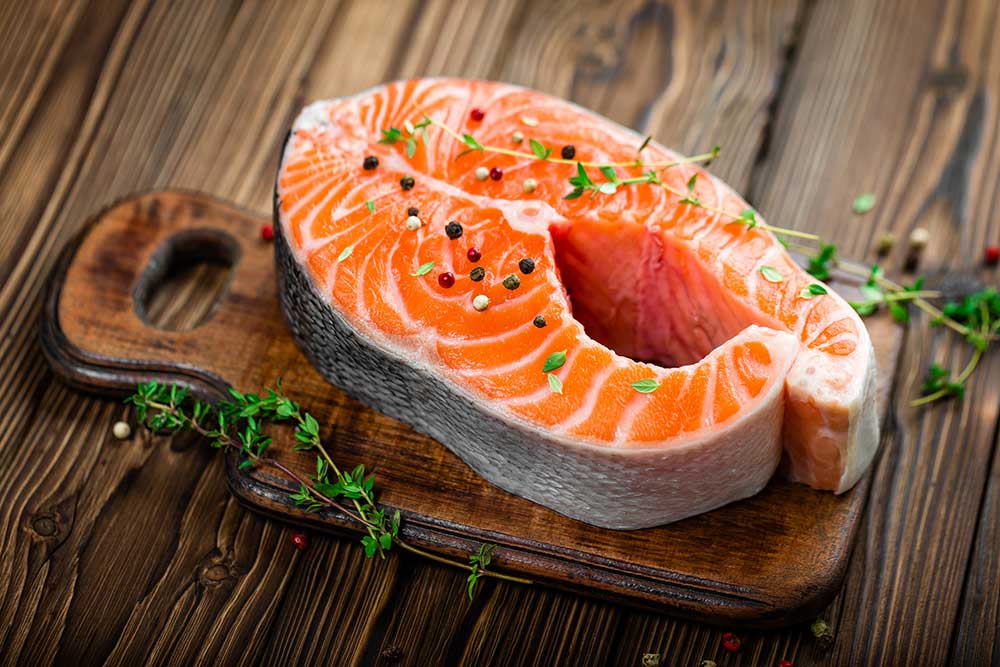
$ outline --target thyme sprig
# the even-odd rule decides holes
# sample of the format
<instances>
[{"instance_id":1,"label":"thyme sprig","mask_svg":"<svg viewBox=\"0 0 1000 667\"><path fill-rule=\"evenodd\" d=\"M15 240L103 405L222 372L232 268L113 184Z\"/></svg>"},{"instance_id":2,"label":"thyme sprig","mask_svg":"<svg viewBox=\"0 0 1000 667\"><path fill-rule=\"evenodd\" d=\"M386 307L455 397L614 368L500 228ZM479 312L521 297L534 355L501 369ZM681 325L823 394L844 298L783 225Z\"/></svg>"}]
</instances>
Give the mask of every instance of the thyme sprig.
<instances>
[{"instance_id":1,"label":"thyme sprig","mask_svg":"<svg viewBox=\"0 0 1000 667\"><path fill-rule=\"evenodd\" d=\"M709 162L719 156L721 150L719 146L714 146L711 151L696 155L683 157L673 161L647 162L637 159L632 161L607 163L582 161L584 168L594 168L605 167L620 168L631 167L651 169L666 169L689 163ZM551 157L552 149L545 147L538 142L538 153L534 143L528 140L533 152L528 152L497 146L482 144L476 141L476 150L527 159L541 159L552 163L573 165L577 164L577 160L558 157ZM457 141L468 145L468 138L476 139L471 135L460 133L446 124L435 119L429 119L431 124L441 129ZM640 147L640 151L648 145L648 140ZM465 151L458 156L460 157L470 151Z\"/></svg>"},{"instance_id":2,"label":"thyme sprig","mask_svg":"<svg viewBox=\"0 0 1000 667\"><path fill-rule=\"evenodd\" d=\"M592 162L552 157L552 149L533 139L528 142L533 152L528 152L480 143L472 134L460 133L446 124L424 114L424 120L444 131L454 139L469 147L458 154L456 160L471 152L493 153L559 164L577 165L577 173L568 180L572 188L564 198L575 199L590 191L592 198L598 194L615 195L620 187L641 184L652 184L661 187L680 198L683 203L700 207L744 225L751 229L757 227L775 234L816 241L820 238L815 234L771 226L756 219L756 212L750 209L735 213L716 207L703 204L694 193L694 185L697 179L697 174L688 181L688 191L684 192L665 183L656 171L699 162L708 164L720 155L722 149L717 145L709 152L668 161L654 162L645 162L640 159L627 162ZM647 170L640 176L621 179L614 173L616 168L641 168ZM595 183L585 171L589 168L598 168L608 181L603 183ZM638 149L637 155L648 145L651 138L647 137ZM388 131L383 129L383 136Z\"/></svg>"},{"instance_id":3,"label":"thyme sprig","mask_svg":"<svg viewBox=\"0 0 1000 667\"><path fill-rule=\"evenodd\" d=\"M430 119L426 117L414 124L407 122L404 126L404 130L395 127L391 127L381 130L382 137L379 141L380 144L392 145L400 141L404 142L405 150L408 158L412 158L416 152L417 146L417 139L418 135L426 147L427 141L427 133L426 129L431 123Z\"/></svg>"},{"instance_id":4,"label":"thyme sprig","mask_svg":"<svg viewBox=\"0 0 1000 667\"><path fill-rule=\"evenodd\" d=\"M614 167L608 165L604 165L598 168L607 181L602 183L594 183L582 162L577 162L577 175L568 179L573 188L571 192L564 196L564 199L574 199L580 197L586 192L590 192L591 198L599 194L615 194L619 187L625 187L642 183L659 183L660 180L655 171L651 170L638 177L621 179L617 174Z\"/></svg>"},{"instance_id":5,"label":"thyme sprig","mask_svg":"<svg viewBox=\"0 0 1000 667\"><path fill-rule=\"evenodd\" d=\"M281 471L299 486L288 496L301 508L310 512L319 512L331 507L338 510L366 529L361 542L367 557L382 556L394 546L437 562L468 571L468 591L471 596L477 582L484 576L520 583L532 583L525 579L488 570L495 545L484 544L464 562L430 553L405 541L400 535L401 518L398 509L391 512L377 504L374 474L367 474L364 465L359 465L349 472L339 468L321 440L319 422L285 394L279 380L275 389L267 388L265 396L229 389L231 400L213 404L191 396L187 389L154 381L139 384L134 394L125 400L133 406L140 421L152 432L171 435L183 432L194 432L209 440L211 446L217 449L238 451L241 457L239 468L263 467ZM315 474L304 477L267 454L272 438L265 433L266 424L292 421L295 428L295 450L317 452Z\"/></svg>"},{"instance_id":6,"label":"thyme sprig","mask_svg":"<svg viewBox=\"0 0 1000 667\"><path fill-rule=\"evenodd\" d=\"M965 296L961 300L944 303L941 315L930 322L934 326L943 324L945 319L950 319L966 327L969 331L965 338L973 348L973 353L963 370L952 380L950 371L933 363L929 368L922 387L923 396L912 401L911 405L915 407L948 397L963 398L966 383L975 370L992 341L996 339L1000 324L1000 295L991 287Z\"/></svg>"}]
</instances>

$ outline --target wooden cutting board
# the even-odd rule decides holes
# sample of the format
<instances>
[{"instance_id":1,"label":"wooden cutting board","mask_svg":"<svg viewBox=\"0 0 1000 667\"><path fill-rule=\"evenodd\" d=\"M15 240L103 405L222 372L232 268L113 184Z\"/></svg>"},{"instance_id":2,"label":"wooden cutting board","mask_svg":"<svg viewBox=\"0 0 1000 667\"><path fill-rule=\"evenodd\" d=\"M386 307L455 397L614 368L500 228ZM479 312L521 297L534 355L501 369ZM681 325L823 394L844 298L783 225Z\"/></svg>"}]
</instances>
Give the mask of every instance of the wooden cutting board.
<instances>
[{"instance_id":1,"label":"wooden cutting board","mask_svg":"<svg viewBox=\"0 0 1000 667\"><path fill-rule=\"evenodd\" d=\"M370 410L323 380L304 358L288 334L277 300L272 245L260 237L265 218L198 193L156 192L120 201L94 218L65 251L50 284L41 324L42 345L54 370L72 384L87 390L121 395L130 392L137 382L153 379L185 385L204 397L218 399L229 384L243 391L256 391L282 377L287 393L317 417L334 456L347 469L361 462L377 473L382 504L402 510L404 538L431 551L464 558L483 541L497 544L494 567L549 586L665 611L701 621L759 626L780 625L808 619L826 605L840 586L869 486L868 476L842 497L775 478L758 496L668 526L627 532L594 528L507 493L483 481L442 445L398 422ZM182 259L215 259L232 265L227 285L207 320L192 331L169 331L149 325L143 315L146 297L173 264ZM241 472L229 456L226 467L231 490L248 507L280 519L321 530L358 532L355 525L338 513L305 514L288 499L289 480L259 471ZM888 318L868 320L878 356L881 406L886 406L902 334ZM291 450L291 438L282 431L272 446L275 457L303 475L315 470L313 456Z\"/></svg>"}]
</instances>

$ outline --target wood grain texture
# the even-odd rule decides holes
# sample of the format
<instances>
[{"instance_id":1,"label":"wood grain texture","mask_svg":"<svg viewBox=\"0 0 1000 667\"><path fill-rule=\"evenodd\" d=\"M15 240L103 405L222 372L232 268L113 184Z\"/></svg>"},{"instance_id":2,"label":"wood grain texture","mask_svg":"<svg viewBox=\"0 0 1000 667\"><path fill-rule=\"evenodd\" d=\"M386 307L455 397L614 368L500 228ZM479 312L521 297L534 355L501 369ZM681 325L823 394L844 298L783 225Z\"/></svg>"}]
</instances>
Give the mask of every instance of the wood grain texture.
<instances>
[{"instance_id":1,"label":"wood grain texture","mask_svg":"<svg viewBox=\"0 0 1000 667\"><path fill-rule=\"evenodd\" d=\"M867 480L839 497L776 478L759 495L716 511L660 528L630 531L602 530L565 517L490 485L441 445L402 424L366 408L320 378L293 341L279 309L272 245L262 240L259 231L266 221L203 195L166 191L126 199L97 216L53 273L41 327L42 347L55 371L71 384L107 393L129 394L137 382L156 380L188 386L211 401L225 397L228 385L249 393L283 378L291 398L309 409L323 427L322 434L343 470L362 463L378 473L383 490L379 501L403 514L403 538L416 546L463 560L483 542L495 543L494 567L568 590L670 611L702 621L770 625L809 620L838 590L867 492ZM359 532L360 527L340 511L306 512L287 497L299 487L294 478L272 471L241 471L235 454L228 459L229 486L245 504L265 514L325 530ZM160 326L151 326L150 286L160 284L172 265L198 259L214 259L231 267L217 287L202 285L201 295L219 292L218 302L206 316L208 299L202 296L188 316L205 320L192 330L172 325L174 309L159 312ZM878 401L885 406L899 351L900 330L888 317L870 319L880 381ZM296 451L290 432L278 432L268 452L303 479L315 470L314 457ZM720 555L711 545L722 533L743 546Z\"/></svg>"},{"instance_id":2,"label":"wood grain texture","mask_svg":"<svg viewBox=\"0 0 1000 667\"><path fill-rule=\"evenodd\" d=\"M818 4L812 12L775 126L771 151L749 196L778 224L814 228L813 219L826 220L829 235L851 256L873 258L875 239L889 230L904 240L915 227L927 228L933 240L919 268L936 286L988 277L996 285L996 273L978 273L986 240L996 241L996 137L1000 117L991 106L998 90L997 4L986 2L937 2L916 13L911 2ZM964 367L971 351L963 340L939 329L929 330L922 316L911 326L896 393L895 417L899 430L891 455L882 460L872 488L871 504L883 510L869 515L845 591L832 613L839 635L832 658L839 663L942 664L948 660L952 625L959 614L983 495L995 447L1000 391L1000 357L988 355L968 386L968 401L915 411L907 404L918 392L926 366L933 359L950 368ZM873 213L861 219L850 215L852 197L863 191L875 192L880 203ZM973 646L980 641L994 642L998 627L984 622L965 641ZM904 241L885 264L890 272L902 271L906 249ZM918 632L945 622L949 632Z\"/></svg>"},{"instance_id":3,"label":"wood grain texture","mask_svg":"<svg viewBox=\"0 0 1000 667\"><path fill-rule=\"evenodd\" d=\"M288 530L247 513L227 497L222 467L178 440L113 442L109 425L127 413L118 404L77 395L47 372L34 334L43 285L65 243L95 211L127 193L172 185L203 189L257 211L267 211L283 128L306 99L348 93L399 76L446 73L510 80L582 102L688 151L719 142L725 152L712 169L742 189L772 222L820 231L860 258L883 230L929 226L935 239L923 269L942 274L974 268L982 246L1000 233L994 212L998 89L995 3L988 0L714 1L539 3L524 0L296 2L291 12L265 1L101 0L90 3L0 3L0 70L6 98L0 103L0 192L6 229L0 236L0 572L0 664L70 662L268 663L287 658L341 664L638 664L643 652L661 652L671 664L772 664L785 657L797 664L967 664L997 656L996 463L996 356L978 375L968 402L913 415L905 406L930 356L959 365L962 351L946 334L929 335L915 324L895 412L904 429L876 470L866 522L842 594L826 613L838 634L834 652L820 652L802 630L746 634L738 655L720 648L720 630L550 590L490 585L472 606L454 598L460 575L404 558L369 564L353 543L315 535L303 555L288 545ZM115 582L114 566L135 557L156 563L138 582ZM880 206L863 220L848 217L849 202L861 190L877 191Z\"/></svg>"}]
</instances>

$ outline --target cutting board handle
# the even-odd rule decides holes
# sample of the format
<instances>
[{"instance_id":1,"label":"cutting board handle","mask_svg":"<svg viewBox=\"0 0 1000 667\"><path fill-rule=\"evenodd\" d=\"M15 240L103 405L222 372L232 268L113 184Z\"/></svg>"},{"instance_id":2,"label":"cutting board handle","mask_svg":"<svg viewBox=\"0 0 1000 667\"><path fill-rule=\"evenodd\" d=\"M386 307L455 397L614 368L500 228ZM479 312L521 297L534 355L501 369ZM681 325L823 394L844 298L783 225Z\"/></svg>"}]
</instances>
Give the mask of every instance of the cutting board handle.
<instances>
[{"instance_id":1,"label":"cutting board handle","mask_svg":"<svg viewBox=\"0 0 1000 667\"><path fill-rule=\"evenodd\" d=\"M181 383L207 394L222 392L232 379L221 376L219 340L228 341L232 355L240 355L254 328L244 305L265 290L274 290L272 270L260 270L272 263L273 244L260 237L260 217L229 206L206 205L203 195L172 191L139 195L114 204L91 220L65 252L51 281L42 324L43 350L61 375L75 385L102 392L119 393L131 390L137 382L155 379ZM153 325L146 310L150 296L179 262L216 261L231 267L227 281L215 304L202 322L190 330L170 330Z\"/></svg>"}]
</instances>

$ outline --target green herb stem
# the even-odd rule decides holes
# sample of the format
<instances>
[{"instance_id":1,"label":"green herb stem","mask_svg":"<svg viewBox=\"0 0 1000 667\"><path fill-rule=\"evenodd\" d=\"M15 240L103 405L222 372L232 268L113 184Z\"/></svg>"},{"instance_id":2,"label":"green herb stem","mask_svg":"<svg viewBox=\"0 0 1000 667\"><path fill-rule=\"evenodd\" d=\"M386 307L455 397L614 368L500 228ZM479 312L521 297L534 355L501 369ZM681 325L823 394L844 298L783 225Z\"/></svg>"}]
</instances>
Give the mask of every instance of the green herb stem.
<instances>
[{"instance_id":1,"label":"green herb stem","mask_svg":"<svg viewBox=\"0 0 1000 667\"><path fill-rule=\"evenodd\" d=\"M986 347L975 347L973 355L970 360L955 381L957 384L964 384L975 370L985 351ZM948 388L944 388L933 393L911 401L911 407L918 407L936 401L949 395L953 392Z\"/></svg>"},{"instance_id":2,"label":"green herb stem","mask_svg":"<svg viewBox=\"0 0 1000 667\"><path fill-rule=\"evenodd\" d=\"M658 162L644 162L640 160L613 163L581 162L577 160L552 157L547 157L543 159L550 163L575 165L579 162L585 167L639 168L654 169L667 169L685 164L708 161L718 156L718 149L713 151L691 156L686 156L674 161ZM480 149L487 152L534 160L542 158L533 153L485 144L478 144ZM465 137L443 122L431 118L429 122L443 130L457 141L467 145Z\"/></svg>"},{"instance_id":3,"label":"green herb stem","mask_svg":"<svg viewBox=\"0 0 1000 667\"><path fill-rule=\"evenodd\" d=\"M129 399L139 411L141 420L152 428L153 417L146 421L147 409L172 417L169 432L175 433L181 430L189 430L215 442L220 446L237 450L255 465L275 469L287 475L319 503L338 510L365 527L370 537L378 542L378 532L386 529L368 518L365 508L357 498L353 499L353 510L318 490L313 482L289 468L276 459L258 454L237 442L224 430L213 431L205 428L196 416L189 415L183 411L180 403L186 396L186 392L171 388L169 403L145 397L140 384L140 391ZM486 564L472 559L466 563L428 552L407 542L395 534L392 541L402 549L427 559L472 573L474 581L483 576L523 584L531 584L531 580L486 569ZM319 438L310 432L309 447L316 448L332 472L341 480L345 477ZM306 415L296 406L289 416L294 419L300 430L308 433ZM362 485L360 489L361 499L370 508L377 507L371 493ZM378 549L380 555L384 556L383 549ZM182 400L175 400L173 396L180 396Z\"/></svg>"}]
</instances>

